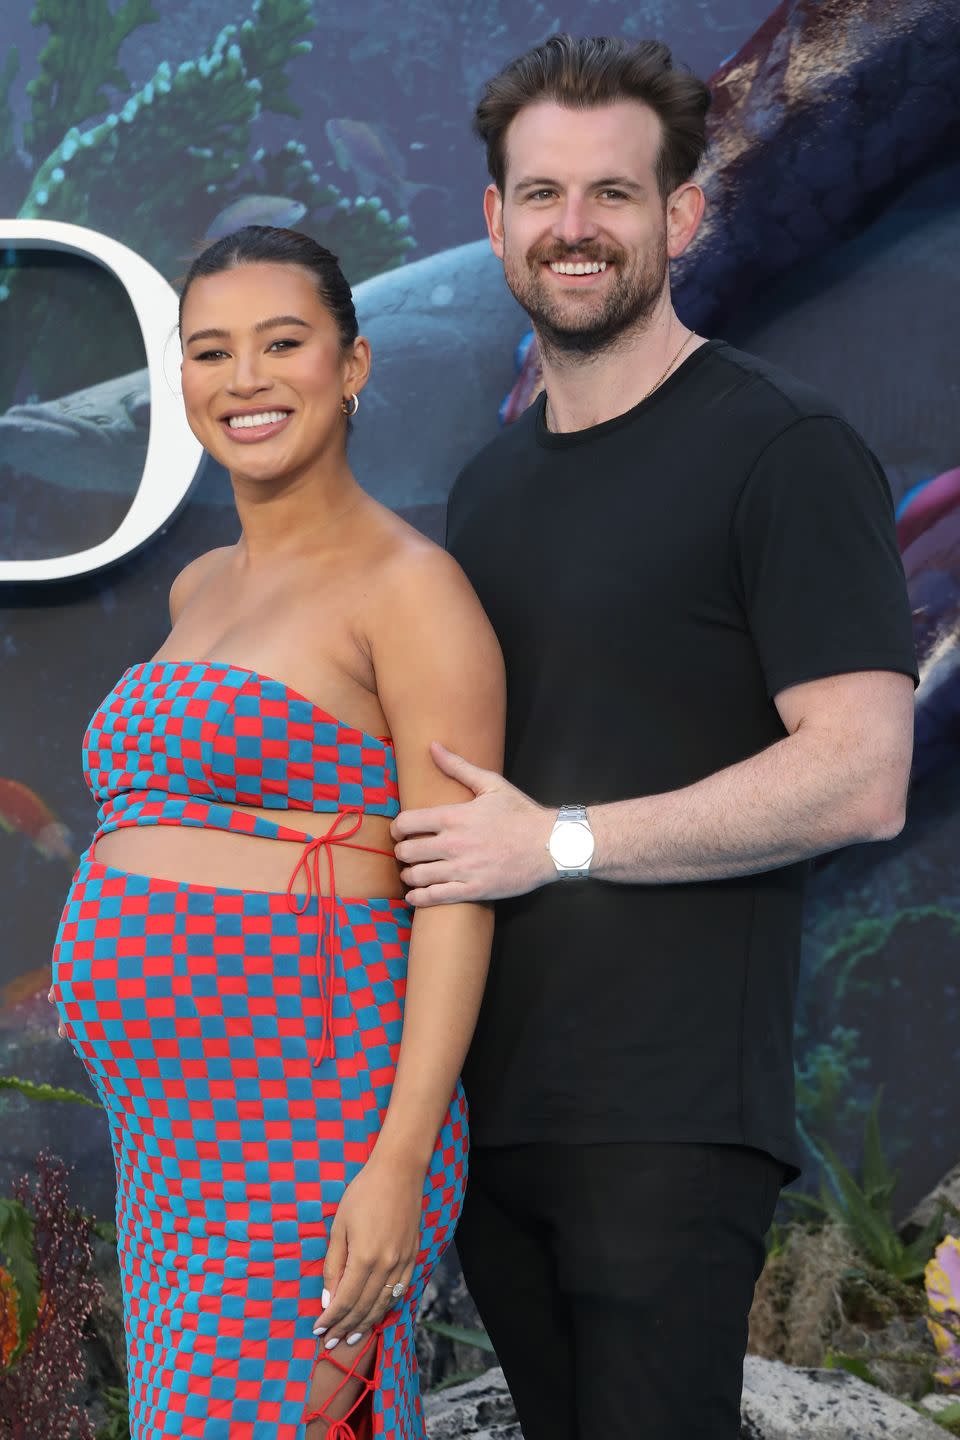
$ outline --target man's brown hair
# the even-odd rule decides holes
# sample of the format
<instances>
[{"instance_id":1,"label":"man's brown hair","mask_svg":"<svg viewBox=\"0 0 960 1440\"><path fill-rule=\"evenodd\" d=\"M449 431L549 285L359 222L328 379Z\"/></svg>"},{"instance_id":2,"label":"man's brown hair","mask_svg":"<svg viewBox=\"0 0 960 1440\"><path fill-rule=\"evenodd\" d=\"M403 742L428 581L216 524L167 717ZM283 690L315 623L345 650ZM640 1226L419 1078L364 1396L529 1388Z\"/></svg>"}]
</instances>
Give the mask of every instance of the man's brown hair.
<instances>
[{"instance_id":1,"label":"man's brown hair","mask_svg":"<svg viewBox=\"0 0 960 1440\"><path fill-rule=\"evenodd\" d=\"M534 102L551 101L569 108L590 108L625 99L640 100L655 112L661 123L661 142L655 167L659 190L664 198L694 173L706 147L705 120L711 97L707 86L687 70L674 65L669 47L653 39L634 43L612 37L579 38L560 33L516 59L486 83L474 117L474 131L486 146L489 174L503 195L506 164L506 131L519 112Z\"/></svg>"}]
</instances>

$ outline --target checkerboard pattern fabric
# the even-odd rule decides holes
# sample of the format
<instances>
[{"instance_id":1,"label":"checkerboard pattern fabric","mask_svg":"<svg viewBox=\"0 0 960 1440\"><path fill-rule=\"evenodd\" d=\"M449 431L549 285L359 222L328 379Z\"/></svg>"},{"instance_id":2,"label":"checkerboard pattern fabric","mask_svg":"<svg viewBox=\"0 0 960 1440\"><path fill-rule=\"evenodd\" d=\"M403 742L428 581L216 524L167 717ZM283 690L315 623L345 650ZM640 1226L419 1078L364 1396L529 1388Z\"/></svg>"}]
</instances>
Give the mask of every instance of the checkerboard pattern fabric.
<instances>
[{"instance_id":1,"label":"checkerboard pattern fabric","mask_svg":"<svg viewBox=\"0 0 960 1440\"><path fill-rule=\"evenodd\" d=\"M166 823L208 825L271 837L274 832L267 822L227 808L236 805L321 812L361 809L365 814L393 817L400 811L395 757L389 741L347 726L278 680L224 662L151 662L129 668L94 713L83 739L85 778L101 807L98 829L101 834L127 823ZM166 812L157 807L172 797L190 797ZM212 817L200 800L220 802Z\"/></svg>"},{"instance_id":2,"label":"checkerboard pattern fabric","mask_svg":"<svg viewBox=\"0 0 960 1440\"><path fill-rule=\"evenodd\" d=\"M289 895L172 882L117 870L96 861L92 845L73 879L54 948L54 994L60 1016L100 1095L109 1119L117 1174L117 1221L129 1363L131 1440L304 1440L311 1376L327 1357L311 1330L322 1307L322 1269L329 1231L344 1189L363 1166L377 1138L389 1101L400 1045L411 915L403 900L313 896L292 909ZM272 696L278 683L227 667L177 664L129 670L90 724L87 749L90 784L104 802L145 777L139 798L167 823L174 779L198 812L223 805L226 767L215 738L238 730L224 710L245 696ZM424 1440L413 1331L426 1280L452 1237L462 1202L467 1160L466 1106L459 1084L438 1136L424 1188L420 1250L411 1286L378 1329L371 1409L374 1440ZM181 747L165 746L167 716L186 721L191 712L170 709L179 696L189 706L207 683L215 734L197 740L207 759L186 756L187 731L180 727ZM315 955L324 933L332 935L331 1054L314 1064L326 1003ZM354 795L314 757L312 810L338 809ZM382 741L376 786L395 789ZM258 777L235 767L251 800ZM199 803L189 787L208 786Z\"/></svg>"}]
</instances>

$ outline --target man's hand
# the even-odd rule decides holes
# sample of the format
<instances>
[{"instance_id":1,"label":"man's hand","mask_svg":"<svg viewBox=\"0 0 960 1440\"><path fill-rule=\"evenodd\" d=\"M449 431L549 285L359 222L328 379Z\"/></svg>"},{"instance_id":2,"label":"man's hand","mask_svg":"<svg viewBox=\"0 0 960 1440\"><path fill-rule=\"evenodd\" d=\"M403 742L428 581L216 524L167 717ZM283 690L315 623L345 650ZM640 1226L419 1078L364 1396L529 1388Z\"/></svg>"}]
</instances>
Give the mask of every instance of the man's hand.
<instances>
[{"instance_id":1,"label":"man's hand","mask_svg":"<svg viewBox=\"0 0 960 1440\"><path fill-rule=\"evenodd\" d=\"M430 749L435 764L444 773L474 792L474 801L403 812L391 824L396 856L404 867L400 876L409 888L406 899L417 908L446 903L489 901L526 893L557 878L557 871L545 848L556 817L493 772L478 767L434 741Z\"/></svg>"}]
</instances>

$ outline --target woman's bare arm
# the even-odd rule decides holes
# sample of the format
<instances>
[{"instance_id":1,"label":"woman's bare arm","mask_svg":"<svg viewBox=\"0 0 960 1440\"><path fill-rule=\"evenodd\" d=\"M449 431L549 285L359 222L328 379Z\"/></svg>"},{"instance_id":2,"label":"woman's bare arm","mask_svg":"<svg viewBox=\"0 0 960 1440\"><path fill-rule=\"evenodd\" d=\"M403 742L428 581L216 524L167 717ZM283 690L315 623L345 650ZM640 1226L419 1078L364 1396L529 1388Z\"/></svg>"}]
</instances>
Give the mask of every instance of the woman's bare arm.
<instances>
[{"instance_id":1,"label":"woman's bare arm","mask_svg":"<svg viewBox=\"0 0 960 1440\"><path fill-rule=\"evenodd\" d=\"M494 913L487 905L463 904L417 914L413 924L400 1055L386 1118L368 1162L344 1193L331 1234L324 1271L326 1289L332 1297L318 1321L328 1346L368 1331L391 1305L388 1286L396 1280L408 1283L417 1252L423 1182L476 1022L489 961ZM491 767L502 764L505 699L504 665L493 631L463 573L446 554L425 542L413 541L384 578L369 638L379 698L395 744L402 806L426 806L470 799L470 792L441 773L433 763L429 742L440 735L453 747L484 756Z\"/></svg>"},{"instance_id":2,"label":"woman's bare arm","mask_svg":"<svg viewBox=\"0 0 960 1440\"><path fill-rule=\"evenodd\" d=\"M431 756L430 741L439 735L454 748L459 735L502 764L505 699L503 661L493 631L473 592L454 561L439 551L430 551L397 581L375 663L379 694L396 746L402 805L446 803L470 798L470 792L439 772ZM476 1022L488 964L493 918L490 907L465 903L445 916L425 913L415 916L410 950L407 995L401 1052L389 1111L376 1150L425 1171Z\"/></svg>"}]
</instances>

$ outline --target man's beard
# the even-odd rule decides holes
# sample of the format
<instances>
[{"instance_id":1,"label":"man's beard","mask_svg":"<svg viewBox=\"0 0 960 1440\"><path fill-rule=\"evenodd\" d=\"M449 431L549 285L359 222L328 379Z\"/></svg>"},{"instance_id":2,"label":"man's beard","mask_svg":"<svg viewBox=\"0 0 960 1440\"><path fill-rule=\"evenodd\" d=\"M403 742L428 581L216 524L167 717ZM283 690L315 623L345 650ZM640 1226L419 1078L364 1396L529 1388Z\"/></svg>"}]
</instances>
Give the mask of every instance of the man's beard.
<instances>
[{"instance_id":1,"label":"man's beard","mask_svg":"<svg viewBox=\"0 0 960 1440\"><path fill-rule=\"evenodd\" d=\"M555 244L515 260L505 251L504 272L507 285L534 324L542 351L549 355L593 357L613 348L627 331L643 329L653 315L665 288L668 266L665 229L659 232L655 251L640 259L632 270L627 271L625 253L608 245L601 247L582 245L562 252ZM601 301L586 292L577 304L549 290L550 282L544 278L544 263L563 262L574 256L585 263L606 260L614 265L615 273Z\"/></svg>"}]
</instances>

